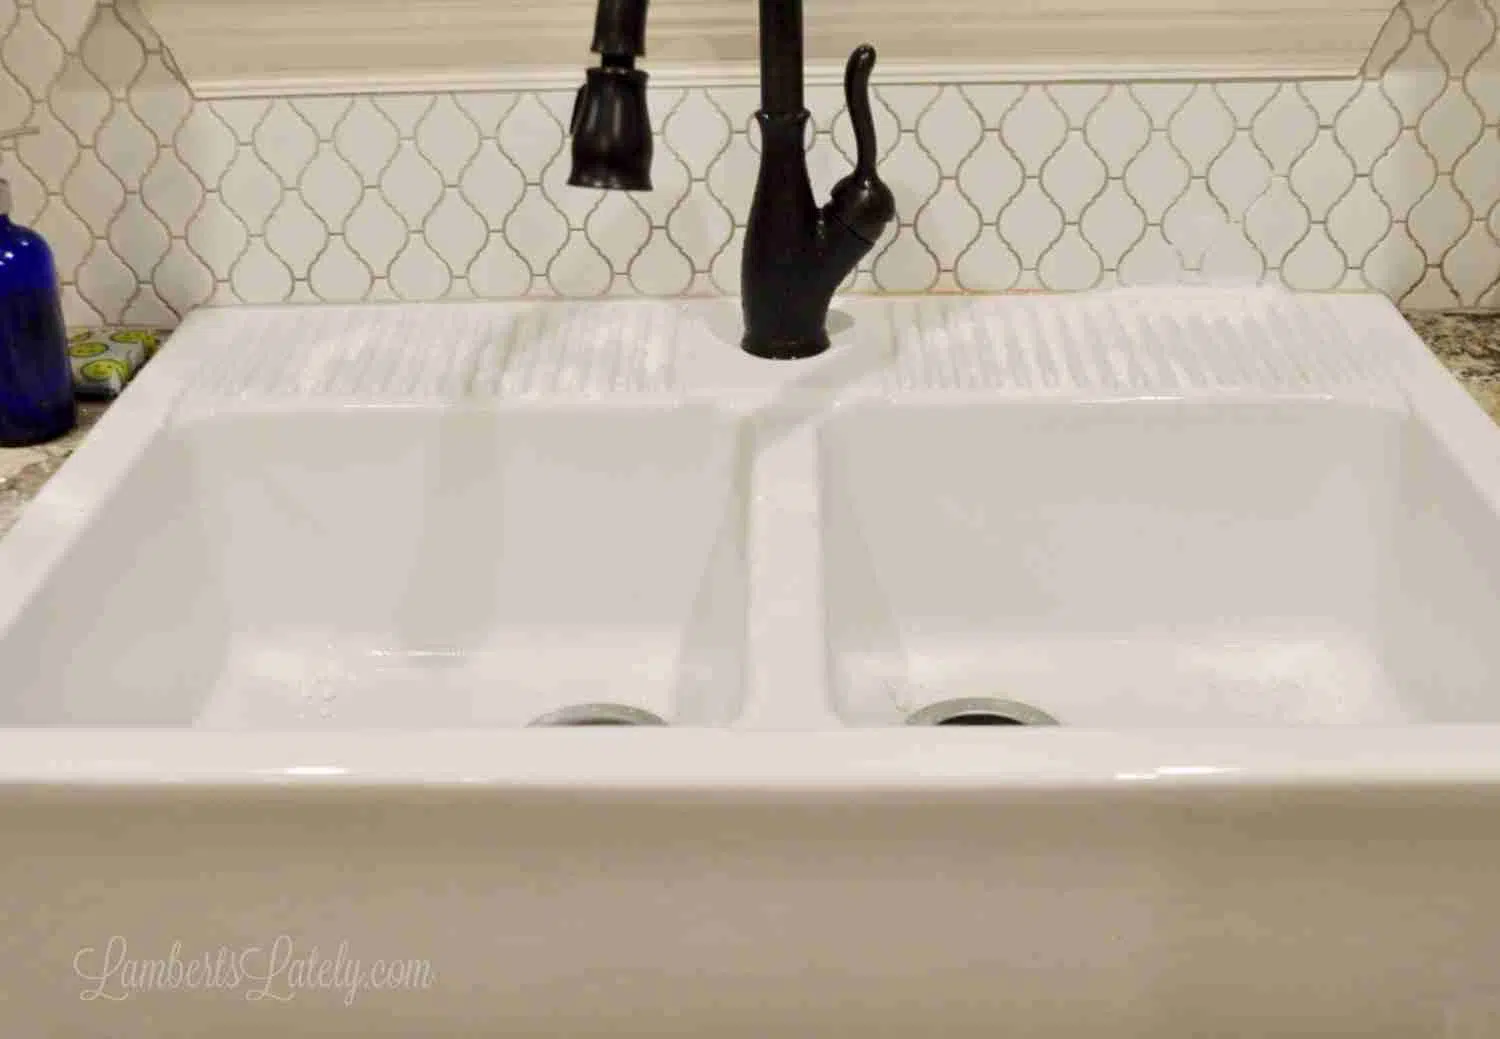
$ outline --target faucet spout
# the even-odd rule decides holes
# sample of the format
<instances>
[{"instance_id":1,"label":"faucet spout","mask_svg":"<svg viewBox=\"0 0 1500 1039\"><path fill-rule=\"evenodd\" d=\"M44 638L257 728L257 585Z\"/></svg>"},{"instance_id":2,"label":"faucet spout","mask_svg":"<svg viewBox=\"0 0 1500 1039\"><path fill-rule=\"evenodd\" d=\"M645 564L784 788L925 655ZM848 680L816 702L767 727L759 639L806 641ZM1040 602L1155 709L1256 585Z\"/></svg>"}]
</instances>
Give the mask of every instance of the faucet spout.
<instances>
[{"instance_id":1,"label":"faucet spout","mask_svg":"<svg viewBox=\"0 0 1500 1039\"><path fill-rule=\"evenodd\" d=\"M896 213L893 195L876 173L877 148L868 88L877 53L865 44L851 54L845 72L845 97L857 145L856 167L834 187L830 201L820 208L814 199L806 161L805 134L810 117L804 105L802 0L759 0L761 108L755 115L761 132L761 166L746 229L741 283L745 330L741 348L754 355L774 359L808 358L828 349L827 314L834 294L881 237ZM644 52L647 0L599 0L593 49L603 57L576 98L572 122L573 166L571 185L640 191L650 187L651 133L645 98L646 73L634 66Z\"/></svg>"}]
</instances>

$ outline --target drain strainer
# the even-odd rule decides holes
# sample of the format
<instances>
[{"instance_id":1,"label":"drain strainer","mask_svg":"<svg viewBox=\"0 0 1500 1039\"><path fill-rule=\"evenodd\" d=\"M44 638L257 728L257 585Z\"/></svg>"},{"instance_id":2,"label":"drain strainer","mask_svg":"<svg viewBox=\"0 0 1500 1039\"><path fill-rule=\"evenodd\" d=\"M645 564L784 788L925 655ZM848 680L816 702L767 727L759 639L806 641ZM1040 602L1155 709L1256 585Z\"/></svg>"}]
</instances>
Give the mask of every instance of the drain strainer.
<instances>
[{"instance_id":1,"label":"drain strainer","mask_svg":"<svg viewBox=\"0 0 1500 1039\"><path fill-rule=\"evenodd\" d=\"M620 704L597 703L568 706L541 716L529 723L529 727L582 727L605 726L666 726L666 721L657 715L642 709Z\"/></svg>"},{"instance_id":2,"label":"drain strainer","mask_svg":"<svg viewBox=\"0 0 1500 1039\"><path fill-rule=\"evenodd\" d=\"M907 724L915 726L1054 726L1059 724L1055 718L1037 708L1012 700L979 697L954 699L931 704L908 716Z\"/></svg>"}]
</instances>

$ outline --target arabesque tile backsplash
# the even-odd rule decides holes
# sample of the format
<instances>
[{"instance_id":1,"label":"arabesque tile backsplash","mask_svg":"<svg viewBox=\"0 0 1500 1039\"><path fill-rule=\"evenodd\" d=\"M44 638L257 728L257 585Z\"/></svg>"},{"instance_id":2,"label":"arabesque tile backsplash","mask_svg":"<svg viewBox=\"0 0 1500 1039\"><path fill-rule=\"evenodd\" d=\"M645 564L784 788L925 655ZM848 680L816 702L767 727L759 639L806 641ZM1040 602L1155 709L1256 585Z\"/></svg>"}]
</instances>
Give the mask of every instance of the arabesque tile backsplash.
<instances>
[{"instance_id":1,"label":"arabesque tile backsplash","mask_svg":"<svg viewBox=\"0 0 1500 1039\"><path fill-rule=\"evenodd\" d=\"M627 196L566 188L569 89L195 101L132 0L102 0L77 49L61 20L89 16L78 0L0 0L0 125L33 122L43 130L6 156L21 220L39 227L58 251L69 321L167 323L202 303L736 292L740 236L755 173L752 88L653 89L658 139L654 193ZM1406 0L1392 14L1360 79L1283 82L986 83L876 86L884 176L896 192L902 220L853 279L853 290L900 292L1026 289L1079 290L1121 283L1217 280L1268 281L1299 289L1377 289L1414 308L1500 304L1500 65L1492 0ZM813 180L821 193L846 169L853 146L838 89L813 88Z\"/></svg>"}]
</instances>

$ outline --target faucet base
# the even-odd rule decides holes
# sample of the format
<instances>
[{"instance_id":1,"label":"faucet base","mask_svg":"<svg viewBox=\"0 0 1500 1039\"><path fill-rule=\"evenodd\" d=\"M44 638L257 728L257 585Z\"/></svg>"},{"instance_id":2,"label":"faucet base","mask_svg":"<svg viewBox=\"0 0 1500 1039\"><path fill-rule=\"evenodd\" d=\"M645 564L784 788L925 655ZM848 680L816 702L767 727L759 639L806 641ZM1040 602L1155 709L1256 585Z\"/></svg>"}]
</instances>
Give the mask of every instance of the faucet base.
<instances>
[{"instance_id":1,"label":"faucet base","mask_svg":"<svg viewBox=\"0 0 1500 1039\"><path fill-rule=\"evenodd\" d=\"M806 359L819 355L828 350L831 344L827 332L820 332L816 336L793 339L763 339L747 333L742 340L741 346L744 351L756 357L773 360L793 360Z\"/></svg>"}]
</instances>

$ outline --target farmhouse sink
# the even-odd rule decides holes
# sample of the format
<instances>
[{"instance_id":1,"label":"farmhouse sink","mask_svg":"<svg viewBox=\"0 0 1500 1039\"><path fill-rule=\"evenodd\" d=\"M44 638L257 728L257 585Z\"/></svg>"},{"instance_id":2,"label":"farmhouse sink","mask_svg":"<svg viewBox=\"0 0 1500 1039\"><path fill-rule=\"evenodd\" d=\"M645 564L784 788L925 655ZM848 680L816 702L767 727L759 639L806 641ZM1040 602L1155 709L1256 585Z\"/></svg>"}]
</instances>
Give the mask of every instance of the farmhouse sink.
<instances>
[{"instance_id":1,"label":"farmhouse sink","mask_svg":"<svg viewBox=\"0 0 1500 1039\"><path fill-rule=\"evenodd\" d=\"M889 724L939 699L969 695L1029 703L1063 724L1101 729L1500 722L1500 639L1500 517L1444 450L1430 428L1403 405L1321 399L1178 399L1083 402L1022 400L860 406L828 423L824 433L824 539L835 698L850 724Z\"/></svg>"},{"instance_id":2,"label":"farmhouse sink","mask_svg":"<svg viewBox=\"0 0 1500 1039\"><path fill-rule=\"evenodd\" d=\"M847 300L835 307L833 350L802 363L760 361L739 351L735 301L242 308L193 314L0 545L0 1025L0 1033L77 1037L560 1034L1140 1037L1345 1035L1389 1039L1500 1035L1500 892L1500 434L1381 298L1166 289L1055 297ZM286 938L282 974L171 984L170 957L260 963ZM381 987L361 968L319 984L318 961L423 960L429 984Z\"/></svg>"}]
</instances>

